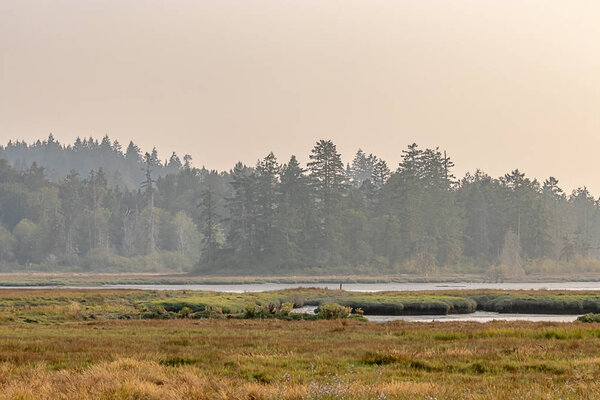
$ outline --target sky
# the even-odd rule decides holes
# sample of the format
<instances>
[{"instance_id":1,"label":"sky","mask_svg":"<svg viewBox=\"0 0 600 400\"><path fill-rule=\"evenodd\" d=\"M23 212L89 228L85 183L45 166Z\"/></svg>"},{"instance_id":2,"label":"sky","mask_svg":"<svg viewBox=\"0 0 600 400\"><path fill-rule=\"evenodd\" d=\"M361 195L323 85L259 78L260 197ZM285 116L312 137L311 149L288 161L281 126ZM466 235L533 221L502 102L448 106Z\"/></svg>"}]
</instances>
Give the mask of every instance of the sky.
<instances>
[{"instance_id":1,"label":"sky","mask_svg":"<svg viewBox=\"0 0 600 400\"><path fill-rule=\"evenodd\" d=\"M441 147L456 161L456 176L479 168L496 177L516 168L542 180L553 174L567 190L584 185L600 196L599 150L600 135L600 2L596 0L217 0L18 0L0 0L0 141L44 139L50 132L62 142L72 142L78 136L109 136L125 144L132 139L146 151L156 146L162 159L172 152L192 154L195 165L227 171L239 160L252 165L272 150L283 163L294 153L305 162L317 139L332 139L348 162L359 147L384 159L395 169L406 146L414 141L422 147Z\"/></svg>"}]
</instances>

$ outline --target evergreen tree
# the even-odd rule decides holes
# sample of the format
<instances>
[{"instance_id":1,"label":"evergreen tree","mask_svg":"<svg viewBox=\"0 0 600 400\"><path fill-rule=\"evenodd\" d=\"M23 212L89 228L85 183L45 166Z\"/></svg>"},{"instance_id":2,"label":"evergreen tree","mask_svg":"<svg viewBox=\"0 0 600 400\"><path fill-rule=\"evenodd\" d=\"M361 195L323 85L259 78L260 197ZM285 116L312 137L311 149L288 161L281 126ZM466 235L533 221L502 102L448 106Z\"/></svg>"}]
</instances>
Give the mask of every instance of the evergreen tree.
<instances>
[{"instance_id":1,"label":"evergreen tree","mask_svg":"<svg viewBox=\"0 0 600 400\"><path fill-rule=\"evenodd\" d=\"M179 158L175 152L173 152L167 164L168 167L171 168L179 170L182 166L181 160Z\"/></svg>"},{"instance_id":2,"label":"evergreen tree","mask_svg":"<svg viewBox=\"0 0 600 400\"><path fill-rule=\"evenodd\" d=\"M335 228L339 221L339 204L342 200L346 187L346 176L341 157L332 141L328 140L320 140L313 149L310 155L310 161L308 165L310 175L316 198L320 222L320 235L316 236L317 240L321 239L317 247L323 251L322 257L325 262L334 263L339 263L340 255L338 251L339 245L339 231Z\"/></svg>"},{"instance_id":3,"label":"evergreen tree","mask_svg":"<svg viewBox=\"0 0 600 400\"><path fill-rule=\"evenodd\" d=\"M158 234L155 220L154 199L154 181L152 177L152 168L157 160L158 159L146 151L144 156L145 168L145 179L141 186L144 191L147 202L147 208L148 220L146 254L153 254L156 250L156 238Z\"/></svg>"},{"instance_id":4,"label":"evergreen tree","mask_svg":"<svg viewBox=\"0 0 600 400\"><path fill-rule=\"evenodd\" d=\"M202 258L202 263L213 266L217 258L217 251L219 247L218 237L219 229L219 219L216 208L216 203L214 198L214 194L211 188L209 186L202 194L201 202L202 212L201 214L204 224L203 234L204 236L202 240L203 245Z\"/></svg>"},{"instance_id":5,"label":"evergreen tree","mask_svg":"<svg viewBox=\"0 0 600 400\"><path fill-rule=\"evenodd\" d=\"M374 155L370 154L367 156L362 149L359 149L356 154L349 169L351 181L353 185L358 187L362 185L365 180L371 179L375 171L375 167L379 160Z\"/></svg>"},{"instance_id":6,"label":"evergreen tree","mask_svg":"<svg viewBox=\"0 0 600 400\"><path fill-rule=\"evenodd\" d=\"M278 179L280 167L274 154L271 152L262 160L257 163L256 172L256 180L257 188L256 192L257 228L257 246L259 252L268 253L272 253L273 249L274 218L277 202Z\"/></svg>"},{"instance_id":7,"label":"evergreen tree","mask_svg":"<svg viewBox=\"0 0 600 400\"><path fill-rule=\"evenodd\" d=\"M131 141L130 142L126 150L125 156L128 161L132 162L138 162L142 160L140 148Z\"/></svg>"},{"instance_id":8,"label":"evergreen tree","mask_svg":"<svg viewBox=\"0 0 600 400\"><path fill-rule=\"evenodd\" d=\"M496 179L478 170L458 180L453 176L454 163L446 153L437 148L420 148L414 143L404 150L397 170L392 173L383 160L359 150L351 164L345 167L332 141L318 141L304 169L293 155L282 167L271 152L252 169L238 162L233 170L221 172L193 167L188 154L182 160L174 153L160 166L156 150L141 157L139 148L131 141L124 156L119 144L105 136L99 141L91 137L79 138L71 145L62 145L50 134L46 140L29 143L17 140L0 147L0 268L30 269L77 268L96 271L122 270L150 265L154 268L189 269L198 261L205 270L236 274L255 273L312 273L316 270L350 273L370 267L377 273L408 273L431 274L443 267L445 272L466 264L474 271L503 271L507 275L522 276L524 269L540 272L544 269L558 273L577 270L600 271L600 203L584 186L567 196L553 176L540 183L516 169Z\"/></svg>"},{"instance_id":9,"label":"evergreen tree","mask_svg":"<svg viewBox=\"0 0 600 400\"><path fill-rule=\"evenodd\" d=\"M231 173L231 185L233 193L227 200L227 207L229 211L229 220L228 245L234 252L237 261L245 266L249 266L254 262L257 251L256 244L256 228L257 219L255 184L256 178L254 170L248 168L240 162L236 164Z\"/></svg>"},{"instance_id":10,"label":"evergreen tree","mask_svg":"<svg viewBox=\"0 0 600 400\"><path fill-rule=\"evenodd\" d=\"M310 161L308 166L317 197L318 197L323 204L324 209L331 209L334 202L339 199L345 187L346 177L341 157L332 141L328 140L320 140L313 149L310 155Z\"/></svg>"}]
</instances>

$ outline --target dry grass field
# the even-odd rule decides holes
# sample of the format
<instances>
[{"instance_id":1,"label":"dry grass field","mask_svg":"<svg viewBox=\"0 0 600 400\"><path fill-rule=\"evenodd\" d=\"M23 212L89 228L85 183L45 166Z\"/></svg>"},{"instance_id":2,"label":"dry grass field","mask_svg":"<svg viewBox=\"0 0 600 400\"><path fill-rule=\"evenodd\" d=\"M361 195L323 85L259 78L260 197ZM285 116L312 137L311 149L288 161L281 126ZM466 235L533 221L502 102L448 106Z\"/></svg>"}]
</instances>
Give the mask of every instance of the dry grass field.
<instances>
[{"instance_id":1,"label":"dry grass field","mask_svg":"<svg viewBox=\"0 0 600 400\"><path fill-rule=\"evenodd\" d=\"M398 322L381 324L347 320L288 321L276 319L224 319L114 320L101 318L97 320L53 323L33 323L5 320L0 323L0 399L314 399L600 399L600 325L579 323L568 324L519 322L465 323L433 323L429 324Z\"/></svg>"}]
</instances>

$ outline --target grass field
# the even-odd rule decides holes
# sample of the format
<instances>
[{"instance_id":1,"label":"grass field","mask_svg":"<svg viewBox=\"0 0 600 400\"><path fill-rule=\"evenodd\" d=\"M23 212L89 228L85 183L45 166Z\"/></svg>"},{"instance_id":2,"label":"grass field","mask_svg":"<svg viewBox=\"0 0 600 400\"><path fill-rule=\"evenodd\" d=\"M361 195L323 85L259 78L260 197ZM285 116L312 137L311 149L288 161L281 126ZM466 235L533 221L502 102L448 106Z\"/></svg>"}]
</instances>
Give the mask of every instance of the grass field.
<instances>
[{"instance_id":1,"label":"grass field","mask_svg":"<svg viewBox=\"0 0 600 400\"><path fill-rule=\"evenodd\" d=\"M298 400L341 399L600 399L600 323L569 323L493 322L484 324L463 322L423 323L398 322L379 324L352 319L322 320L248 319L240 315L228 318L221 313L213 318L191 319L192 314L179 312L171 319L140 319L147 303L170 301L174 304L203 296L222 307L225 300L237 305L245 295L174 292L91 290L1 290L0 295L0 399L294 399ZM247 294L256 302L272 302L288 293Z\"/></svg>"},{"instance_id":2,"label":"grass field","mask_svg":"<svg viewBox=\"0 0 600 400\"><path fill-rule=\"evenodd\" d=\"M138 321L110 320L43 325L10 323L0 326L0 399L363 399L556 399L594 399L600 397L600 324L505 323L452 323L420 324L403 322L380 324L349 320L317 321L181 319Z\"/></svg>"}]
</instances>

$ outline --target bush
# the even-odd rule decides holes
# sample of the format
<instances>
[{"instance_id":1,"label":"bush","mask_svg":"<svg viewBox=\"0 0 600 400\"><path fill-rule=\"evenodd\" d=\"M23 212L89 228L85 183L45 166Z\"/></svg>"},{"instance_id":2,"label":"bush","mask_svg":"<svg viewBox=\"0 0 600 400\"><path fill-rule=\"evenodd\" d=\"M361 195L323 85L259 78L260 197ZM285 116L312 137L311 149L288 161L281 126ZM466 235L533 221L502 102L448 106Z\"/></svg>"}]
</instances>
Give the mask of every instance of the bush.
<instances>
[{"instance_id":1,"label":"bush","mask_svg":"<svg viewBox=\"0 0 600 400\"><path fill-rule=\"evenodd\" d=\"M290 314L290 313L293 309L294 305L293 304L289 302L286 302L282 304L279 310L279 314L286 316Z\"/></svg>"},{"instance_id":2,"label":"bush","mask_svg":"<svg viewBox=\"0 0 600 400\"><path fill-rule=\"evenodd\" d=\"M588 323L596 322L600 322L600 314L589 313L582 316L578 317L577 321Z\"/></svg>"},{"instance_id":3,"label":"bush","mask_svg":"<svg viewBox=\"0 0 600 400\"><path fill-rule=\"evenodd\" d=\"M245 307L244 316L246 318L266 318L271 317L274 313L274 309L268 306L260 306L253 304L249 304Z\"/></svg>"},{"instance_id":4,"label":"bush","mask_svg":"<svg viewBox=\"0 0 600 400\"><path fill-rule=\"evenodd\" d=\"M321 305L317 310L319 318L327 319L331 319L346 318L350 315L352 308L343 306L336 303L330 303Z\"/></svg>"},{"instance_id":5,"label":"bush","mask_svg":"<svg viewBox=\"0 0 600 400\"><path fill-rule=\"evenodd\" d=\"M189 307L185 306L179 311L179 317L184 318L189 318L192 312L192 311Z\"/></svg>"},{"instance_id":6,"label":"bush","mask_svg":"<svg viewBox=\"0 0 600 400\"><path fill-rule=\"evenodd\" d=\"M247 318L254 318L257 314L257 309L256 305L252 304L249 304L245 306L244 315Z\"/></svg>"}]
</instances>

